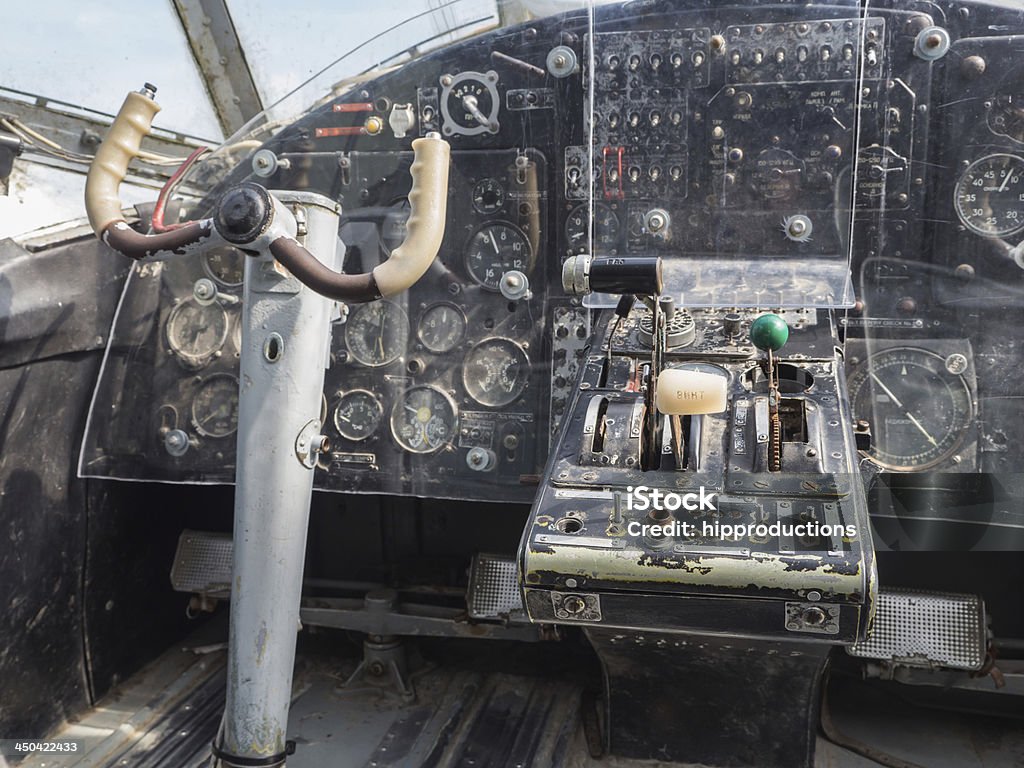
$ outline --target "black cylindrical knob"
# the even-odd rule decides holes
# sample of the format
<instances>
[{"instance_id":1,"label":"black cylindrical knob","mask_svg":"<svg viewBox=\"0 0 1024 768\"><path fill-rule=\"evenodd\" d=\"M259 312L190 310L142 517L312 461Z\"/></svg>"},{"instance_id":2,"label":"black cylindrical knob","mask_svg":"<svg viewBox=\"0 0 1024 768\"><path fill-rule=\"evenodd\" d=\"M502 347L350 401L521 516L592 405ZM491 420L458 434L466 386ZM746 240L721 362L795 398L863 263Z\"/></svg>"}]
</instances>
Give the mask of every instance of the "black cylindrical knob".
<instances>
[{"instance_id":1,"label":"black cylindrical knob","mask_svg":"<svg viewBox=\"0 0 1024 768\"><path fill-rule=\"evenodd\" d=\"M663 291L662 263L660 257L596 257L591 261L589 275L590 291L602 293L656 296Z\"/></svg>"},{"instance_id":2,"label":"black cylindrical knob","mask_svg":"<svg viewBox=\"0 0 1024 768\"><path fill-rule=\"evenodd\" d=\"M726 335L731 336L735 336L739 334L741 329L741 316L737 313L729 313L724 316L723 329Z\"/></svg>"},{"instance_id":3,"label":"black cylindrical knob","mask_svg":"<svg viewBox=\"0 0 1024 768\"><path fill-rule=\"evenodd\" d=\"M226 241L236 244L250 243L266 230L273 218L273 204L268 191L256 183L246 182L228 190L219 201L214 221L216 229Z\"/></svg>"}]
</instances>

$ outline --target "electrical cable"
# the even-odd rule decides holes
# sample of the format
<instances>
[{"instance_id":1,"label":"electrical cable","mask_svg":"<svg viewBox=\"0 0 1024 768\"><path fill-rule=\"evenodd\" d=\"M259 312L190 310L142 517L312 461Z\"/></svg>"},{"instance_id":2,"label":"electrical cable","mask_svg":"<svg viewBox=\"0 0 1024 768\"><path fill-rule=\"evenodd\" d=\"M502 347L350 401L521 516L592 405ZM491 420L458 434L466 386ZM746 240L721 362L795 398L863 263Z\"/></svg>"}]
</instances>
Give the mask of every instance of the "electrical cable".
<instances>
[{"instance_id":1,"label":"electrical cable","mask_svg":"<svg viewBox=\"0 0 1024 768\"><path fill-rule=\"evenodd\" d=\"M837 728L831 716L831 712L828 701L828 684L830 675L826 673L822 686L822 695L820 715L820 720L822 731L825 737L834 744L888 768L924 768L920 765L879 750L844 734Z\"/></svg>"},{"instance_id":2,"label":"electrical cable","mask_svg":"<svg viewBox=\"0 0 1024 768\"><path fill-rule=\"evenodd\" d=\"M164 215L167 203L170 196L187 171L204 155L210 151L208 148L202 147L193 151L179 166L164 185L160 192L151 217L151 228L158 233L166 232L185 226L179 223L164 224Z\"/></svg>"},{"instance_id":3,"label":"electrical cable","mask_svg":"<svg viewBox=\"0 0 1024 768\"><path fill-rule=\"evenodd\" d=\"M68 149L28 126L15 117L0 118L0 125L21 138L28 144L45 153L74 162L91 162L94 156L89 154L81 153ZM140 150L136 158L141 162L159 167L178 166L183 162L181 158Z\"/></svg>"}]
</instances>

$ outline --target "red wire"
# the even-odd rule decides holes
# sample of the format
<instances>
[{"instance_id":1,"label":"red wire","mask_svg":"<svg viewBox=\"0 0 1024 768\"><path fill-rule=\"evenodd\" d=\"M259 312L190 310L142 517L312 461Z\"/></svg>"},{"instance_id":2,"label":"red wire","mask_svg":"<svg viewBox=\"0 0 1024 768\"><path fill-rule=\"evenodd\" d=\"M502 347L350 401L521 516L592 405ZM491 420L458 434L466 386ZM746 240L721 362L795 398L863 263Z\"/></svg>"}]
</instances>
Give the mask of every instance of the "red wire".
<instances>
[{"instance_id":1,"label":"red wire","mask_svg":"<svg viewBox=\"0 0 1024 768\"><path fill-rule=\"evenodd\" d=\"M165 225L163 219L168 198L176 185L199 156L209 151L205 146L193 151L176 170L164 185L155 204L151 220L151 226L154 232L161 233L177 229L185 225L180 223Z\"/></svg>"}]
</instances>

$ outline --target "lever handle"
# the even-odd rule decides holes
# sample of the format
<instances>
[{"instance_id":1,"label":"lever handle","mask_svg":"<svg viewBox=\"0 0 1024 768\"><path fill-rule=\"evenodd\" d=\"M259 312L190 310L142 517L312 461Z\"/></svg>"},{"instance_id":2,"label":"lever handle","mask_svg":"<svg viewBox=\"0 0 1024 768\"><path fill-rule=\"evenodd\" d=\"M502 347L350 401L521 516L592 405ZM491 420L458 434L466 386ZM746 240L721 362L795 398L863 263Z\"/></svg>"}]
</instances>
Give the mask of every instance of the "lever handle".
<instances>
[{"instance_id":1,"label":"lever handle","mask_svg":"<svg viewBox=\"0 0 1024 768\"><path fill-rule=\"evenodd\" d=\"M119 187L127 175L129 163L137 156L143 139L149 132L153 119L161 108L154 99L155 89L147 85L143 92L129 92L105 138L98 148L89 169L85 189L86 212L93 230L100 236L111 224L123 220L119 195Z\"/></svg>"},{"instance_id":2,"label":"lever handle","mask_svg":"<svg viewBox=\"0 0 1024 768\"><path fill-rule=\"evenodd\" d=\"M450 145L435 132L412 142L414 161L410 170L412 185L409 195L410 213L406 226L406 236L401 245L394 249L388 259L373 270L373 277L381 296L388 297L406 290L423 276L438 253L445 231L450 155Z\"/></svg>"},{"instance_id":3,"label":"lever handle","mask_svg":"<svg viewBox=\"0 0 1024 768\"><path fill-rule=\"evenodd\" d=\"M149 235L140 234L131 229L124 220L118 189L127 175L129 163L138 155L143 138L148 134L154 117L161 109L154 99L156 87L146 84L141 92L129 92L90 165L85 187L85 205L90 224L96 235L114 249L133 259L139 259L159 253L183 253L213 235L213 222L208 219L190 223L178 229L164 233Z\"/></svg>"},{"instance_id":4,"label":"lever handle","mask_svg":"<svg viewBox=\"0 0 1024 768\"><path fill-rule=\"evenodd\" d=\"M727 400L728 382L725 377L711 373L681 369L665 369L658 375L656 401L658 412L675 416L718 413L726 410Z\"/></svg>"}]
</instances>

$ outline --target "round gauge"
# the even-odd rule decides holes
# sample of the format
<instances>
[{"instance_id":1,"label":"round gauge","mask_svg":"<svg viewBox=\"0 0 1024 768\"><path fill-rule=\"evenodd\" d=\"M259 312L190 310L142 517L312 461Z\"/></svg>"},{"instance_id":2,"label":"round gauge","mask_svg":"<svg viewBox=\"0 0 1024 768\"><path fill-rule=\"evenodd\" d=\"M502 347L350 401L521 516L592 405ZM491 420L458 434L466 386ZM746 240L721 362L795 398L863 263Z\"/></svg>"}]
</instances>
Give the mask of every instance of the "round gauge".
<instances>
[{"instance_id":1,"label":"round gauge","mask_svg":"<svg viewBox=\"0 0 1024 768\"><path fill-rule=\"evenodd\" d=\"M493 214L501 210L505 201L505 190L497 180L490 178L477 182L472 193L473 207L481 214Z\"/></svg>"},{"instance_id":2,"label":"round gauge","mask_svg":"<svg viewBox=\"0 0 1024 768\"><path fill-rule=\"evenodd\" d=\"M957 213L961 221L967 228L980 235L990 237L1006 237L1024 229L1024 159L1011 154L993 154L977 160L966 169L956 185L955 202Z\"/></svg>"},{"instance_id":3,"label":"round gauge","mask_svg":"<svg viewBox=\"0 0 1024 768\"><path fill-rule=\"evenodd\" d=\"M514 270L528 273L532 267L532 252L525 234L517 227L512 224L503 222L492 222L477 229L470 239L467 248L466 263L470 276L483 287L492 291L498 291L500 279L504 273Z\"/></svg>"},{"instance_id":4,"label":"round gauge","mask_svg":"<svg viewBox=\"0 0 1024 768\"><path fill-rule=\"evenodd\" d=\"M466 316L460 308L453 304L446 302L440 302L427 307L421 316L418 327L418 337L428 351L439 354L447 352L456 347L462 340L466 330L467 322Z\"/></svg>"},{"instance_id":5,"label":"round gauge","mask_svg":"<svg viewBox=\"0 0 1024 768\"><path fill-rule=\"evenodd\" d=\"M497 73L493 71L483 73L470 71L455 75L446 75L441 78L443 88L441 96L441 106L443 121L442 131L447 135L455 134L469 136L487 132L496 133L499 127L497 118L500 106L496 85L498 78Z\"/></svg>"},{"instance_id":6,"label":"round gauge","mask_svg":"<svg viewBox=\"0 0 1024 768\"><path fill-rule=\"evenodd\" d=\"M510 339L493 338L482 341L471 349L465 358L462 375L463 384L468 394L480 404L489 407L505 406L520 397L528 384L530 373L530 364L526 353L520 345Z\"/></svg>"},{"instance_id":7,"label":"round gauge","mask_svg":"<svg viewBox=\"0 0 1024 768\"><path fill-rule=\"evenodd\" d=\"M170 313L166 327L166 336L169 347L187 367L194 368L201 367L209 362L223 346L229 330L229 322L227 314L217 301L208 305L202 305L190 298L177 304Z\"/></svg>"},{"instance_id":8,"label":"round gauge","mask_svg":"<svg viewBox=\"0 0 1024 768\"><path fill-rule=\"evenodd\" d=\"M997 135L1006 137L1019 143L1024 143L1024 88L1022 84L1024 80L1024 72L1020 67L1008 72L991 103L992 107L987 111L989 128Z\"/></svg>"},{"instance_id":9,"label":"round gauge","mask_svg":"<svg viewBox=\"0 0 1024 768\"><path fill-rule=\"evenodd\" d=\"M433 453L447 444L456 433L457 408L449 396L435 387L427 385L411 387L401 395L392 410L390 420L391 432L396 442L403 448L411 453L424 454Z\"/></svg>"},{"instance_id":10,"label":"round gauge","mask_svg":"<svg viewBox=\"0 0 1024 768\"><path fill-rule=\"evenodd\" d=\"M341 398L334 412L334 423L339 434L346 439L353 441L362 441L371 436L378 428L383 418L383 407L377 397L370 391L360 389L347 392Z\"/></svg>"},{"instance_id":11,"label":"round gauge","mask_svg":"<svg viewBox=\"0 0 1024 768\"><path fill-rule=\"evenodd\" d=\"M237 430L238 416L239 388L238 380L232 375L223 373L211 375L201 382L192 402L192 425L199 434L211 438L220 438L232 435Z\"/></svg>"},{"instance_id":12,"label":"round gauge","mask_svg":"<svg viewBox=\"0 0 1024 768\"><path fill-rule=\"evenodd\" d=\"M367 367L379 367L391 363L405 353L408 340L408 320L404 311L398 305L385 301L379 301L362 305L350 316L345 326L345 342L352 357L358 362Z\"/></svg>"},{"instance_id":13,"label":"round gauge","mask_svg":"<svg viewBox=\"0 0 1024 768\"><path fill-rule=\"evenodd\" d=\"M243 283L245 262L246 257L241 251L229 246L210 249L203 257L203 268L209 276L222 285L229 287L238 287Z\"/></svg>"},{"instance_id":14,"label":"round gauge","mask_svg":"<svg viewBox=\"0 0 1024 768\"><path fill-rule=\"evenodd\" d=\"M943 357L928 351L909 347L897 347L877 352L852 374L849 382L854 418L867 420L871 424L872 444L869 455L874 462L887 469L901 471L918 471L935 467L955 454L969 430L973 414L973 408L969 388L962 374L950 373Z\"/></svg>"},{"instance_id":15,"label":"round gauge","mask_svg":"<svg viewBox=\"0 0 1024 768\"><path fill-rule=\"evenodd\" d=\"M615 248L618 240L620 223L616 213L605 203L594 203L594 251L598 253ZM566 236L570 253L590 253L590 247L588 241L589 205L585 203L577 206L570 212L565 225Z\"/></svg>"}]
</instances>

